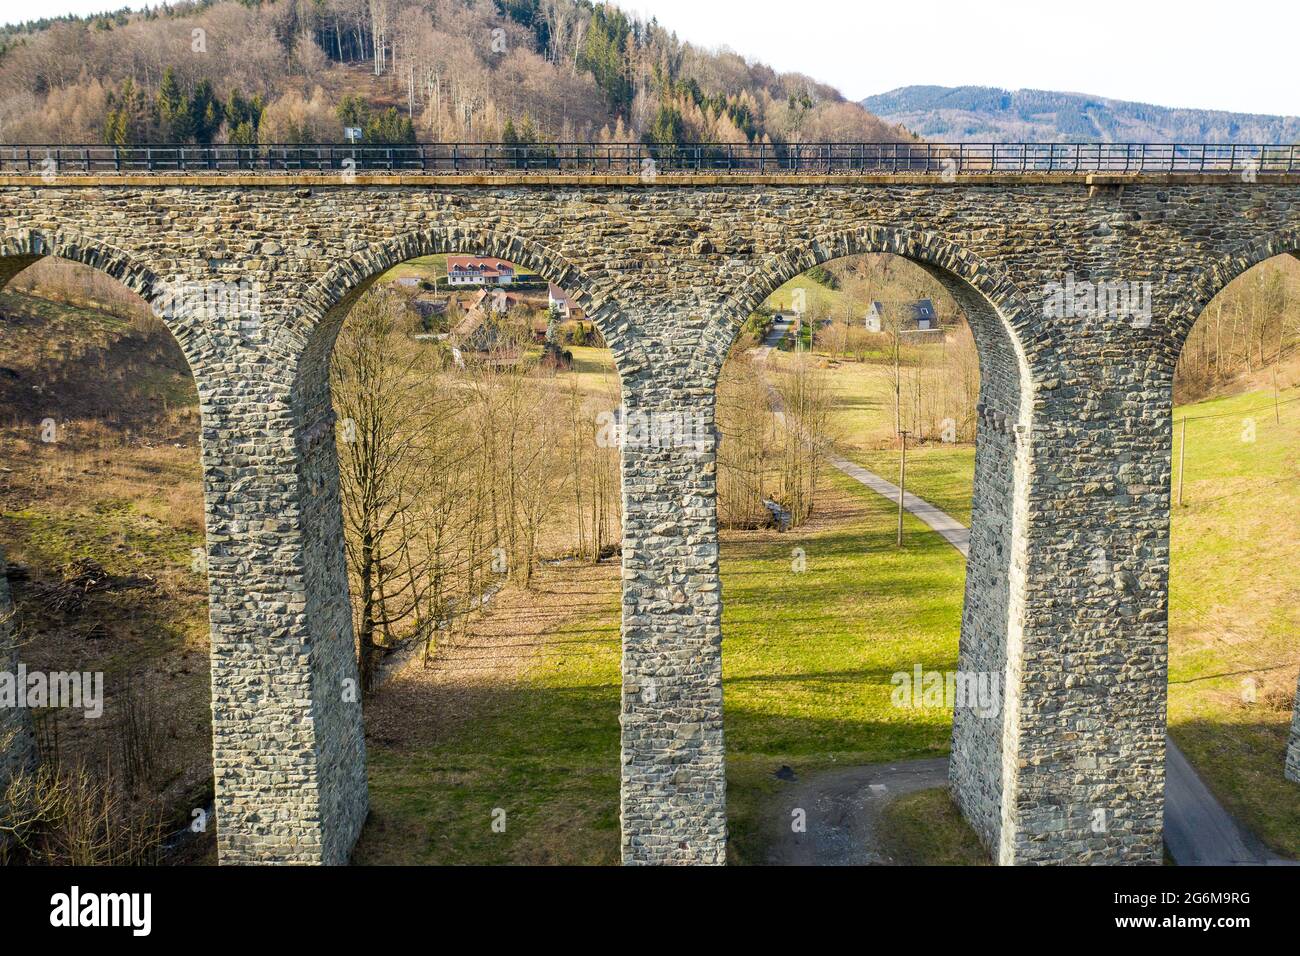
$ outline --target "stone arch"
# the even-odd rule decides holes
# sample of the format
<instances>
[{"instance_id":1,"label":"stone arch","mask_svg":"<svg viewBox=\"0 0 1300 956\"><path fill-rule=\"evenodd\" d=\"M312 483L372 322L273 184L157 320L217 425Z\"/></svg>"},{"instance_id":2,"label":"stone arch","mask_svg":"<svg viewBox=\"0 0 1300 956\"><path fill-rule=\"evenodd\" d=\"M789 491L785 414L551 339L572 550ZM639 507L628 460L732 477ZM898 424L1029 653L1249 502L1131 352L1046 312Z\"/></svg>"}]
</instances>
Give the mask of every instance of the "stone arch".
<instances>
[{"instance_id":1,"label":"stone arch","mask_svg":"<svg viewBox=\"0 0 1300 956\"><path fill-rule=\"evenodd\" d=\"M905 258L931 275L952 295L968 317L979 357L980 385L972 515L961 627L959 671L970 673L999 673L1009 691L1001 720L988 720L960 707L955 713L950 774L955 801L988 848L997 856L1007 822L1005 807L1014 791L1014 777L1004 765L1003 752L1015 748L1018 701L1012 699L1019 659L1023 583L1012 569L1024 566L1029 517L1029 441L1032 431L1037 351L1028 332L1034 311L1026 297L1000 269L935 233L866 226L815 237L761 262L745 285L726 299L725 313L705 334L705 359L711 364L708 381L715 382L737 332L748 315L782 284L810 269L836 259L864 253L889 253Z\"/></svg>"},{"instance_id":2,"label":"stone arch","mask_svg":"<svg viewBox=\"0 0 1300 956\"><path fill-rule=\"evenodd\" d=\"M150 307L178 345L200 396L199 411L201 423L203 417L203 395L208 382L200 372L205 332L201 319L178 317L157 307L169 293L167 281L133 254L97 239L62 229L21 228L0 233L0 290L25 269L44 259L52 257L89 267L107 276L137 295ZM16 769L31 768L37 764L37 746L32 730L30 712L23 708L0 715L0 743L9 749L0 749L0 793ZM0 548L0 668L11 668L17 665L19 657L9 620L13 604L6 574L5 554ZM210 614L214 603L210 592L206 605ZM13 720L19 721L16 736L7 736L15 729ZM209 650L209 668L213 664ZM201 435L201 425L195 431Z\"/></svg>"},{"instance_id":3,"label":"stone arch","mask_svg":"<svg viewBox=\"0 0 1300 956\"><path fill-rule=\"evenodd\" d=\"M157 297L161 281L153 272L124 251L94 239L63 231L48 232L40 229L24 229L7 233L0 238L0 255L6 263L5 270L0 276L6 281L28 266L45 257L51 255L93 267L117 280L150 303Z\"/></svg>"},{"instance_id":4,"label":"stone arch","mask_svg":"<svg viewBox=\"0 0 1300 956\"><path fill-rule=\"evenodd\" d=\"M1300 257L1300 227L1279 231L1239 246L1204 265L1191 279L1186 294L1180 296L1169 325L1169 334L1165 341L1165 357L1172 370L1194 325L1218 294L1231 282L1260 263L1281 255L1291 254Z\"/></svg>"},{"instance_id":5,"label":"stone arch","mask_svg":"<svg viewBox=\"0 0 1300 956\"><path fill-rule=\"evenodd\" d=\"M292 370L291 414L296 443L295 478L308 552L302 564L310 619L329 622L330 648L313 662L314 679L320 686L339 687L342 680L356 679L349 587L345 555L340 470L334 439L335 416L330 393L330 367L333 348L351 307L389 268L419 256L453 253L481 254L514 262L566 287L610 345L622 389L626 392L630 378L648 366L617 304L581 270L546 245L505 230L450 225L409 232L367 245L340 260L299 295L297 308L285 317L284 333L297 362ZM341 823L328 829L336 857L345 859L358 835L368 804L361 708L343 709L330 700L321 707L317 727L319 760L332 782L322 802L322 816Z\"/></svg>"},{"instance_id":6,"label":"stone arch","mask_svg":"<svg viewBox=\"0 0 1300 956\"><path fill-rule=\"evenodd\" d=\"M769 295L786 282L812 268L846 256L886 252L908 260L939 280L969 314L973 308L972 326L983 364L986 350L999 338L1008 349L1007 357L1020 379L1028 385L1034 356L1027 331L1033 310L1025 296L1001 270L951 241L931 232L917 232L889 227L865 226L818 236L773 255L757 265L753 277L734 293L726 295L724 314L705 334L706 352L718 371L742 323Z\"/></svg>"},{"instance_id":7,"label":"stone arch","mask_svg":"<svg viewBox=\"0 0 1300 956\"><path fill-rule=\"evenodd\" d=\"M152 308L167 294L166 282L148 266L126 251L95 239L63 230L49 231L36 228L28 228L6 233L0 237L0 288L29 266L44 258L52 256L87 266L103 273L137 294ZM181 321L163 311L158 316L178 343L200 388L204 380L197 373L201 348L200 343L204 331L199 323Z\"/></svg>"},{"instance_id":8,"label":"stone arch","mask_svg":"<svg viewBox=\"0 0 1300 956\"><path fill-rule=\"evenodd\" d=\"M1178 360L1195 325L1218 294L1237 278L1266 261L1287 254L1300 258L1300 227L1278 231L1240 245L1203 266L1192 279L1187 293L1179 298L1169 324L1170 331L1163 343L1162 356L1166 363L1170 393L1170 408L1172 414L1172 384ZM1284 760L1284 773L1286 778L1300 784L1300 686L1293 701L1292 723ZM1170 484L1174 478L1170 470Z\"/></svg>"},{"instance_id":9,"label":"stone arch","mask_svg":"<svg viewBox=\"0 0 1300 956\"><path fill-rule=\"evenodd\" d=\"M456 226L441 226L402 234L358 251L337 263L304 294L299 312L291 321L291 329L302 338L304 345L299 381L318 379L322 368L327 368L335 338L349 309L383 272L397 264L419 256L465 252L486 255L521 264L570 291L602 334L614 355L616 368L622 380L646 366L641 350L629 341L628 326L620 317L617 308L579 268L543 243L503 230Z\"/></svg>"}]
</instances>

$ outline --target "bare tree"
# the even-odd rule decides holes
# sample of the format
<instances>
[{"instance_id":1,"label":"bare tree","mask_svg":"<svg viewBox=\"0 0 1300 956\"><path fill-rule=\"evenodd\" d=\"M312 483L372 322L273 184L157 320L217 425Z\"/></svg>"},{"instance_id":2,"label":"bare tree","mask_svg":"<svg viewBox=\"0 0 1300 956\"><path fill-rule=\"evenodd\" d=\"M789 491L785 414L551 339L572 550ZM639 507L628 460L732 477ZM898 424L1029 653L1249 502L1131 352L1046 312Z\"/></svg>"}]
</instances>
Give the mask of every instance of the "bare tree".
<instances>
[{"instance_id":1,"label":"bare tree","mask_svg":"<svg viewBox=\"0 0 1300 956\"><path fill-rule=\"evenodd\" d=\"M430 362L427 352L413 344L401 324L403 301L392 292L371 290L353 308L334 349L331 378L335 407L341 421L338 430L347 554L355 582L358 652L363 690L373 689L380 651L380 637L391 641L393 627L406 620L421 607L428 583L422 556L413 548L422 533L416 518L428 474L420 465L427 440L428 416L421 403Z\"/></svg>"}]
</instances>

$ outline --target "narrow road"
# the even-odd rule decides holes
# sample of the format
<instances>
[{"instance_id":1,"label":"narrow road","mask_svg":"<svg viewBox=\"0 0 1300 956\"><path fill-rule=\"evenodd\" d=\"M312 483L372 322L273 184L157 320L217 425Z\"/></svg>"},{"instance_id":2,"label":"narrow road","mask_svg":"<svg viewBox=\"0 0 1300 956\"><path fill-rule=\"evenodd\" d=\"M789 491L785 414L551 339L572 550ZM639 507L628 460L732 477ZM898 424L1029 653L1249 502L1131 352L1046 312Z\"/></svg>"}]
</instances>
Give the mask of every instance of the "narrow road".
<instances>
[{"instance_id":1,"label":"narrow road","mask_svg":"<svg viewBox=\"0 0 1300 956\"><path fill-rule=\"evenodd\" d=\"M788 332L794 320L792 315L784 313L776 313L771 326L762 346L756 350L756 358L764 361L770 351L778 345Z\"/></svg>"},{"instance_id":2,"label":"narrow road","mask_svg":"<svg viewBox=\"0 0 1300 956\"><path fill-rule=\"evenodd\" d=\"M946 785L946 761L922 760L870 766L818 775L800 786L809 816L808 834L784 833L773 852L784 857L775 862L836 864L882 862L879 851L871 843L872 824L891 783L926 781L909 789ZM1165 845L1177 865L1300 865L1275 855L1237 823L1211 793L1170 737L1166 737ZM940 535L964 557L969 558L969 528L932 504L906 491L903 498L903 508ZM834 467L867 488L895 503L898 499L899 486L853 462L831 454L829 460ZM778 313L761 349L756 350L755 361L763 361L786 334L793 319ZM813 827L814 810L823 821L823 826ZM869 786L887 788L871 794L862 791ZM773 412L783 420L778 402ZM854 840L863 844L854 849Z\"/></svg>"},{"instance_id":3,"label":"narrow road","mask_svg":"<svg viewBox=\"0 0 1300 956\"><path fill-rule=\"evenodd\" d=\"M964 558L968 558L969 542L969 529L954 518L930 503L908 492L904 492L903 501L904 509L916 517L941 536L958 551ZM898 499L899 490L898 486L858 465L840 457L832 455L828 459L834 467L873 491L896 503Z\"/></svg>"},{"instance_id":4,"label":"narrow road","mask_svg":"<svg viewBox=\"0 0 1300 956\"><path fill-rule=\"evenodd\" d=\"M1211 793L1171 738L1167 737L1165 826L1164 839L1170 854L1179 865L1300 865L1300 861L1287 860L1272 852L1233 819Z\"/></svg>"}]
</instances>

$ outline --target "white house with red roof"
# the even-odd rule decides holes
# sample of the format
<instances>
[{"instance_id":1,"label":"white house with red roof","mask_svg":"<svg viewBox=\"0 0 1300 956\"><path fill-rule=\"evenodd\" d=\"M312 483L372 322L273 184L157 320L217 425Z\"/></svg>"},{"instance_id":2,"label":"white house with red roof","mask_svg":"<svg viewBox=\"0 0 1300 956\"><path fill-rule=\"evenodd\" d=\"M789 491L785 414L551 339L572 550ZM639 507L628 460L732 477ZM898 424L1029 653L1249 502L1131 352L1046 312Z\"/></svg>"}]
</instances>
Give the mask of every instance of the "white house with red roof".
<instances>
[{"instance_id":1,"label":"white house with red roof","mask_svg":"<svg viewBox=\"0 0 1300 956\"><path fill-rule=\"evenodd\" d=\"M580 320L585 317L582 309L574 302L570 294L554 283L548 283L548 307L557 311L562 321L575 320Z\"/></svg>"},{"instance_id":2,"label":"white house with red roof","mask_svg":"<svg viewBox=\"0 0 1300 956\"><path fill-rule=\"evenodd\" d=\"M449 286L482 285L508 285L516 280L516 268L510 263L496 258L467 256L447 256L447 277Z\"/></svg>"}]
</instances>

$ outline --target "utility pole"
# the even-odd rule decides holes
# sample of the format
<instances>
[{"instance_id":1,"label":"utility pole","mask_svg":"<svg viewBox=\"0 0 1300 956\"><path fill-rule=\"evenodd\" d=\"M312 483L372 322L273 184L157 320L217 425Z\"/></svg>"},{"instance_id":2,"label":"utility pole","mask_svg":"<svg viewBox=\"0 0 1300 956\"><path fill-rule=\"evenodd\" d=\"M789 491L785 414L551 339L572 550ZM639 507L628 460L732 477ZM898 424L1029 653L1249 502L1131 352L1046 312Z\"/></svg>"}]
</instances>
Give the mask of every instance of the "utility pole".
<instances>
[{"instance_id":1,"label":"utility pole","mask_svg":"<svg viewBox=\"0 0 1300 956\"><path fill-rule=\"evenodd\" d=\"M1179 475L1177 499L1177 504L1181 507L1183 503L1183 487L1185 467L1186 435L1187 417L1185 414L1181 424L1180 450L1179 463Z\"/></svg>"},{"instance_id":2,"label":"utility pole","mask_svg":"<svg viewBox=\"0 0 1300 956\"><path fill-rule=\"evenodd\" d=\"M1273 383L1274 399L1275 425L1280 425L1280 417L1278 405L1279 405L1277 366L1276 360L1273 369Z\"/></svg>"},{"instance_id":3,"label":"utility pole","mask_svg":"<svg viewBox=\"0 0 1300 956\"><path fill-rule=\"evenodd\" d=\"M899 432L901 440L898 503L897 532L896 543L900 549L903 544L903 525L906 467L906 456L908 431L904 430Z\"/></svg>"}]
</instances>

